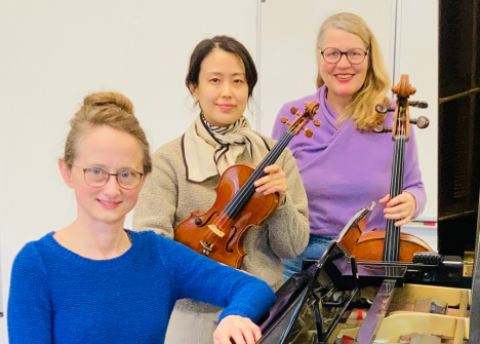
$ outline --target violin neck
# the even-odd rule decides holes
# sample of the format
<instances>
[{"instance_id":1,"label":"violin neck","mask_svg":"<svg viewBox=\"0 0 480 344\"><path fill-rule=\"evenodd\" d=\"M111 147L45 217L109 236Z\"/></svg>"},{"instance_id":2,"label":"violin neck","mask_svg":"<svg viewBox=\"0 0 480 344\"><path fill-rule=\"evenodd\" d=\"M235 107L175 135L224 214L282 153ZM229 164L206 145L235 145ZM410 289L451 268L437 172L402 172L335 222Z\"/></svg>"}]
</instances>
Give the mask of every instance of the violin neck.
<instances>
[{"instance_id":1,"label":"violin neck","mask_svg":"<svg viewBox=\"0 0 480 344\"><path fill-rule=\"evenodd\" d=\"M225 208L224 213L231 218L235 218L248 202L255 191L254 182L265 175L264 170L267 166L274 164L294 136L290 130L283 135L272 149L257 167L253 173L231 200Z\"/></svg>"},{"instance_id":2,"label":"violin neck","mask_svg":"<svg viewBox=\"0 0 480 344\"><path fill-rule=\"evenodd\" d=\"M405 137L395 138L395 150L392 168L392 175L390 193L390 200L404 192L403 191L404 162L405 150ZM385 236L384 261L391 262L397 262L399 259L399 248L401 227L396 227L394 223L398 220L391 220L387 220L387 224Z\"/></svg>"}]
</instances>

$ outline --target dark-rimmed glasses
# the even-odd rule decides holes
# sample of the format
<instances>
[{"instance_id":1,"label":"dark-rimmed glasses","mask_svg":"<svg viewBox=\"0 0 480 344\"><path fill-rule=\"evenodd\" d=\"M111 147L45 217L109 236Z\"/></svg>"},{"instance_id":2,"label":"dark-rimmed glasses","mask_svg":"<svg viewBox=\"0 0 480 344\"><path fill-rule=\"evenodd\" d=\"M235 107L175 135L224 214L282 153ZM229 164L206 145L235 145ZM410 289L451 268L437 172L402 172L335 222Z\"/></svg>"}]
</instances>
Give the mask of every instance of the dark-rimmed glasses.
<instances>
[{"instance_id":1,"label":"dark-rimmed glasses","mask_svg":"<svg viewBox=\"0 0 480 344\"><path fill-rule=\"evenodd\" d=\"M120 187L126 190L130 190L135 188L139 185L144 174L139 172L128 169L123 169L115 173L110 173L103 169L98 167L93 167L91 168L82 168L84 175L84 179L86 184L92 187L98 188L102 187L107 184L111 176L115 176L118 184ZM76 166L80 168L82 167Z\"/></svg>"},{"instance_id":2,"label":"dark-rimmed glasses","mask_svg":"<svg viewBox=\"0 0 480 344\"><path fill-rule=\"evenodd\" d=\"M328 47L320 51L325 61L326 62L332 64L338 63L344 54L352 65L359 64L363 62L369 51L365 51L360 48L355 48L351 49L346 52L343 52L336 48Z\"/></svg>"}]
</instances>

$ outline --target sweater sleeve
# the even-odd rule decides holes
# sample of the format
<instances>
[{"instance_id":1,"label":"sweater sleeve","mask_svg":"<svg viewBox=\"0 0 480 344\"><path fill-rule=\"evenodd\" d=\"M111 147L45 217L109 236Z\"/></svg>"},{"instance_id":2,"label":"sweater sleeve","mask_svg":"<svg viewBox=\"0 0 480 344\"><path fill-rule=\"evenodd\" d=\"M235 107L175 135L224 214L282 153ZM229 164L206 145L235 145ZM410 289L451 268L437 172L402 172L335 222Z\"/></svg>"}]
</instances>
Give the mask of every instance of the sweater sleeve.
<instances>
[{"instance_id":1,"label":"sweater sleeve","mask_svg":"<svg viewBox=\"0 0 480 344\"><path fill-rule=\"evenodd\" d=\"M167 237L173 238L174 234L173 224L177 205L178 191L178 187L177 176L171 163L163 154L156 154L152 157L153 163L152 173L148 177L143 187L133 213L133 229L137 231L152 230Z\"/></svg>"},{"instance_id":2,"label":"sweater sleeve","mask_svg":"<svg viewBox=\"0 0 480 344\"><path fill-rule=\"evenodd\" d=\"M266 221L269 229L269 241L272 249L279 258L296 258L304 251L308 244L310 230L308 216L308 201L305 189L294 157L288 147L284 153L284 160L282 166L283 170L287 176L287 190L284 204L278 207L274 214Z\"/></svg>"},{"instance_id":3,"label":"sweater sleeve","mask_svg":"<svg viewBox=\"0 0 480 344\"><path fill-rule=\"evenodd\" d=\"M53 343L52 322L53 313L51 303L51 296L47 278L43 265L36 249L33 243L29 243L23 248L14 261L12 270L7 314L9 342L11 344L32 344L36 343L41 344Z\"/></svg>"},{"instance_id":4,"label":"sweater sleeve","mask_svg":"<svg viewBox=\"0 0 480 344\"><path fill-rule=\"evenodd\" d=\"M413 125L410 125L410 134L409 141L405 143L407 144L404 169L404 181L403 190L413 195L416 201L416 209L412 218L418 217L424 210L426 203L426 193L420 172L418 155L416 143L415 133Z\"/></svg>"},{"instance_id":5,"label":"sweater sleeve","mask_svg":"<svg viewBox=\"0 0 480 344\"><path fill-rule=\"evenodd\" d=\"M172 277L177 299L187 298L224 308L219 317L218 321L228 315L239 315L257 321L275 302L275 294L267 283L249 274L218 263L197 253L183 245L167 238L157 238L157 245L161 257Z\"/></svg>"}]
</instances>

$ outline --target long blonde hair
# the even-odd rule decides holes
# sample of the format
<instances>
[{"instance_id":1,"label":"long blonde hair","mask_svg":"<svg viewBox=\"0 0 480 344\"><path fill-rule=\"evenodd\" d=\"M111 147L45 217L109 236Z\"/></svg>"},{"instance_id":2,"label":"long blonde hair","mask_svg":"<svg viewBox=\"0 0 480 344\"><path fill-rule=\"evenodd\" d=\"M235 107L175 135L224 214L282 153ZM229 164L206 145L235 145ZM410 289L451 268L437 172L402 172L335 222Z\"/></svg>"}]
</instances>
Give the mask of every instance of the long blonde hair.
<instances>
[{"instance_id":1,"label":"long blonde hair","mask_svg":"<svg viewBox=\"0 0 480 344\"><path fill-rule=\"evenodd\" d=\"M78 143L85 131L91 127L100 126L108 126L131 135L138 141L143 157L143 171L146 175L152 171L152 163L149 149L149 145L146 136L137 119L134 115L134 110L132 102L125 96L119 93L111 92L100 92L91 94L85 97L81 108L70 121L71 129L67 137L64 154L64 160L67 166L71 168L76 157Z\"/></svg>"},{"instance_id":2,"label":"long blonde hair","mask_svg":"<svg viewBox=\"0 0 480 344\"><path fill-rule=\"evenodd\" d=\"M370 131L384 122L384 114L378 114L375 110L375 106L381 103L391 105L390 101L386 96L390 88L391 82L386 68L384 64L379 45L375 37L363 19L356 15L351 13L344 12L333 15L325 20L318 33L317 40L317 59L321 58L320 49L323 45L324 36L327 29L332 28L340 29L360 37L368 50L369 65L363 86L354 94L352 102L346 107L344 113L339 114L338 124L344 123L348 118L353 117L355 128L361 131ZM317 88L321 87L324 83L319 72L317 73L316 84Z\"/></svg>"}]
</instances>

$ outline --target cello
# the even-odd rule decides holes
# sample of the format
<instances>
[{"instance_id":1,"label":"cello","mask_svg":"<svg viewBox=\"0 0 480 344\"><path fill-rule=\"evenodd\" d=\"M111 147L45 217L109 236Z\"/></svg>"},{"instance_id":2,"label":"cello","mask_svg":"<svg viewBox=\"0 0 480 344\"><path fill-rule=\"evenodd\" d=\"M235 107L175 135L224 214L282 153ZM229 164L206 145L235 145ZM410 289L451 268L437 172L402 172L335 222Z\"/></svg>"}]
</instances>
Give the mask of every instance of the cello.
<instances>
[{"instance_id":1,"label":"cello","mask_svg":"<svg viewBox=\"0 0 480 344\"><path fill-rule=\"evenodd\" d=\"M243 238L249 228L260 225L269 215L275 211L279 203L279 193L264 195L255 192L254 182L265 175L264 169L275 162L291 140L303 130L308 138L313 135L312 130L304 128L310 120L318 128L321 124L319 120L314 120L314 116L318 113L318 101L306 102L305 112L301 113L296 107L291 107L291 113L298 116L291 124L285 116L280 120L289 127L273 148L256 168L251 164L241 164L230 166L222 175L215 190L217 194L214 204L206 213L202 214L197 211L193 212L190 217L179 224L174 233L174 240L183 244L197 252L223 264L239 269L242 265L244 256L247 254L243 247Z\"/></svg>"},{"instance_id":2,"label":"cello","mask_svg":"<svg viewBox=\"0 0 480 344\"><path fill-rule=\"evenodd\" d=\"M377 231L363 232L363 228L357 226L350 229L342 239L351 253L359 261L409 262L413 261L414 253L418 252L433 251L431 247L421 239L413 235L401 232L401 227L395 227L395 220L388 219L385 231ZM415 124L421 129L428 127L430 121L422 115L417 119L410 119L409 106L424 108L428 106L425 102L414 102L408 100L409 96L416 93L416 89L410 85L408 75L402 75L399 83L392 87L392 92L397 95L397 101L395 109L391 109L383 104L376 105L376 111L384 114L391 111L395 111L392 128L382 127L374 132L379 133L392 132L392 138L395 143L390 192L390 200L399 195L403 192L404 163L405 155L405 144L409 138L410 123Z\"/></svg>"}]
</instances>

